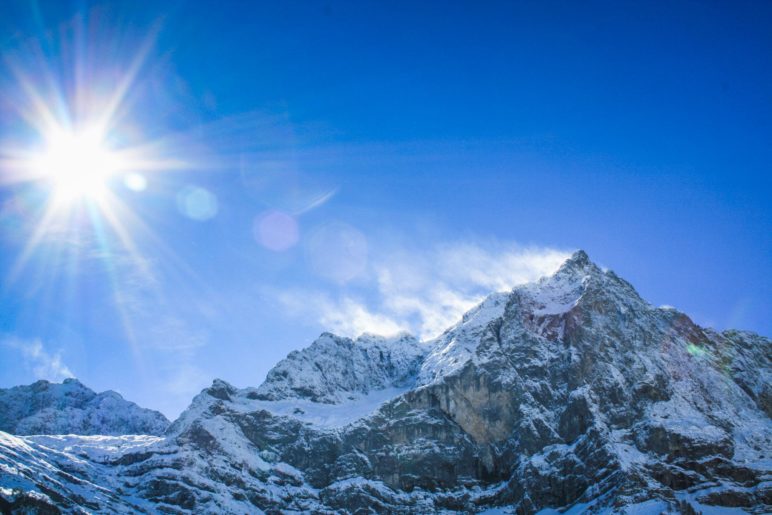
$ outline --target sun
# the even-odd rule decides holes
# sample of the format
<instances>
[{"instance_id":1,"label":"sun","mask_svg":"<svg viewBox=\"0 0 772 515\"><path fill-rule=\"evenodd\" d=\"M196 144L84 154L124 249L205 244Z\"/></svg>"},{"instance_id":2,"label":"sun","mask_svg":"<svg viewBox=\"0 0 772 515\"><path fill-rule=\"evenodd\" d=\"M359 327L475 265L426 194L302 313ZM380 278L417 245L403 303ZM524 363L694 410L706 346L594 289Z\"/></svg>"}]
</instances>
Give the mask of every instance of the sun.
<instances>
[{"instance_id":1,"label":"sun","mask_svg":"<svg viewBox=\"0 0 772 515\"><path fill-rule=\"evenodd\" d=\"M78 200L101 200L108 193L108 180L124 168L118 152L111 149L105 140L105 132L93 127L72 129L56 128L44 137L44 148L32 160L32 167L37 175L49 181L52 185L56 199L61 202L70 202Z\"/></svg>"}]
</instances>

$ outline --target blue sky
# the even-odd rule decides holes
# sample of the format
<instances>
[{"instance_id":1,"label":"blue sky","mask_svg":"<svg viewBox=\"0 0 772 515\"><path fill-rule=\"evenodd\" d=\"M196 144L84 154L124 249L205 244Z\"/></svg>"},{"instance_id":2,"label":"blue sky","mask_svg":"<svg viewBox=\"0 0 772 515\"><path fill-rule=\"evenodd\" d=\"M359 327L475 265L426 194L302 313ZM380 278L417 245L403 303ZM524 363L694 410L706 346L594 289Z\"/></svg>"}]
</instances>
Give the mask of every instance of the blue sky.
<instances>
[{"instance_id":1,"label":"blue sky","mask_svg":"<svg viewBox=\"0 0 772 515\"><path fill-rule=\"evenodd\" d=\"M272 364L328 329L347 334L404 329L429 337L488 291L504 289L552 270L569 251L580 248L630 281L651 303L673 305L705 325L771 334L772 190L772 5L764 2L489 2L171 2L152 7L136 2L7 2L0 7L1 98L0 267L0 387L73 375L97 390L116 389L132 400L174 416L216 376L240 386L258 385ZM43 136L25 114L39 115L23 78L59 121L76 125L118 97L108 136L113 147L141 149L155 164L139 171L140 185L125 181L131 169L110 178L110 205L99 208L79 199L42 221L56 189L46 179L18 180L8 163L19 148L39 149Z\"/></svg>"}]
</instances>

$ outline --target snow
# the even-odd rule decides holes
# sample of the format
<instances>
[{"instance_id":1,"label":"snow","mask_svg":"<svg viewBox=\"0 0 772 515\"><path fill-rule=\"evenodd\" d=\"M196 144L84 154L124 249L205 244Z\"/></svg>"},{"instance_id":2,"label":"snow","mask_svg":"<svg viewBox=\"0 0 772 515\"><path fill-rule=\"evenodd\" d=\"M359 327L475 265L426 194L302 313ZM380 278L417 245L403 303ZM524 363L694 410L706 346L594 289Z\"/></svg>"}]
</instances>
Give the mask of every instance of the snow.
<instances>
[{"instance_id":1,"label":"snow","mask_svg":"<svg viewBox=\"0 0 772 515\"><path fill-rule=\"evenodd\" d=\"M328 404L318 403L303 399L294 399L275 401L267 401L243 399L237 406L242 411L266 410L276 416L288 417L296 419L318 428L331 429L345 426L374 413L383 404L410 390L409 386L399 388L388 388L369 392L354 399L336 404Z\"/></svg>"},{"instance_id":2,"label":"snow","mask_svg":"<svg viewBox=\"0 0 772 515\"><path fill-rule=\"evenodd\" d=\"M681 397L676 397L669 401L655 403L651 406L649 415L654 423L667 429L668 432L687 436L693 440L702 440L708 442L719 442L726 437L725 431L711 424L704 416Z\"/></svg>"},{"instance_id":3,"label":"snow","mask_svg":"<svg viewBox=\"0 0 772 515\"><path fill-rule=\"evenodd\" d=\"M588 260L586 254L580 251L564 263L556 273L532 283L517 286L510 292L501 292L492 294L465 315L459 323L449 329L438 338L428 343L432 348L422 365L418 377L417 385L422 386L436 383L453 374L457 373L469 362L480 363L486 359L477 352L482 335L492 322L503 317L509 301L517 296L520 309L540 318L538 334L544 333L552 318L566 314L578 304L585 293L591 281L601 282L613 280ZM558 327L557 334L562 336L562 327Z\"/></svg>"},{"instance_id":4,"label":"snow","mask_svg":"<svg viewBox=\"0 0 772 515\"><path fill-rule=\"evenodd\" d=\"M147 447L163 442L166 438L149 435L131 435L113 436L95 435L91 436L73 435L33 435L24 437L25 441L36 444L42 448L47 448L58 451L86 457L93 461L102 462L108 459L112 459L130 452L138 452Z\"/></svg>"},{"instance_id":5,"label":"snow","mask_svg":"<svg viewBox=\"0 0 772 515\"><path fill-rule=\"evenodd\" d=\"M536 515L578 515L589 512L595 513L602 515L622 514L627 515L658 515L671 513L671 506L668 502L658 499L652 499L645 501L625 506L618 509L606 508L595 508L596 502L591 502L577 503L564 510L560 509L550 508L540 510Z\"/></svg>"},{"instance_id":6,"label":"snow","mask_svg":"<svg viewBox=\"0 0 772 515\"><path fill-rule=\"evenodd\" d=\"M521 290L529 296L534 305L532 311L536 316L559 315L567 312L576 306L584 291L584 287L588 281L588 276L578 278L569 274L555 274L557 275L524 286Z\"/></svg>"},{"instance_id":7,"label":"snow","mask_svg":"<svg viewBox=\"0 0 772 515\"><path fill-rule=\"evenodd\" d=\"M648 455L642 452L634 445L624 440L632 440L631 432L626 430L612 430L611 445L620 464L622 470L630 470L639 465L647 463L649 459Z\"/></svg>"},{"instance_id":8,"label":"snow","mask_svg":"<svg viewBox=\"0 0 772 515\"><path fill-rule=\"evenodd\" d=\"M213 388L228 391L228 399L224 400L210 395L210 389L205 390L195 398L191 405L170 428L168 435L176 436L194 424L202 424L212 434L218 435L218 441L242 447L246 446L240 453L253 452L242 435L234 436L229 423L219 418L207 415L215 403L223 404L230 411L244 414L259 411L265 411L277 417L285 417L297 420L317 430L333 430L341 428L373 414L385 403L411 390L411 386L391 387L374 390L342 400L335 404L324 403L302 398L291 398L276 400L266 400L255 398L260 390L253 388L238 389L219 379L213 382ZM260 464L252 464L259 468L265 468Z\"/></svg>"},{"instance_id":9,"label":"snow","mask_svg":"<svg viewBox=\"0 0 772 515\"><path fill-rule=\"evenodd\" d=\"M733 507L705 505L696 501L691 502L693 508L702 515L730 515L735 514L740 515L744 515L748 513L747 511L740 508Z\"/></svg>"},{"instance_id":10,"label":"snow","mask_svg":"<svg viewBox=\"0 0 772 515\"><path fill-rule=\"evenodd\" d=\"M647 471L655 464L669 467L665 456L671 443L682 452L705 452L693 458L709 464L717 451L733 463L768 475L772 467L772 425L753 397L766 391L763 354L766 338L702 331L677 312L649 307L626 282L590 263L584 253L576 253L554 276L514 288L512 292L492 294L437 339L422 344L407 334L388 339L368 334L353 340L325 333L308 348L294 352L276 366L261 387L238 389L219 379L197 397L163 437L142 435L108 436L48 435L18 437L0 432L0 495L8 501L21 490L37 497L51 491L92 501L102 512L173 511L179 507L161 502L144 488L149 484L181 485L193 492L199 512L259 512L243 492L268 500L264 507L289 512L328 512L325 496L371 495L373 501L422 513L436 512L438 504L454 497L460 505L489 507L492 499L504 499L517 477L492 485L477 477L461 477L463 485L440 493L416 488L409 492L393 489L381 471L357 478L360 470L335 461L323 473L330 484L310 486L305 479L321 469L309 469L303 454L319 452L318 442L344 448L346 436L370 430L365 437L386 442L378 450L357 447L354 454L369 466L385 456L400 463L458 450L440 438L447 436L446 415L460 426L462 439L475 437L465 424L480 414L472 409L451 411L465 400L484 403L488 414L502 414L503 433L494 444L520 453L517 473L533 474L543 486L559 484L567 463L579 463L590 444L603 453L600 465L584 461L597 479L579 498L566 499L567 505L543 509L539 514L622 513L633 515L675 512L674 499L685 501L703 513L744 513L705 505L706 497L728 489L750 496L769 485L762 482L743 487L711 478L687 490L677 491L658 483ZM422 435L395 442L389 432L354 423L374 414L385 404L410 391L439 384L421 393L444 395L442 382L470 364L478 365L519 397L505 397L503 409L494 396L480 401L472 390L454 391L427 410L419 404L422 394L402 398L396 410L382 410L389 429L407 428ZM559 426L567 405L588 407L592 431L568 437ZM605 489L607 472L616 477L640 479L651 484L622 495ZM52 416L57 429L75 408L69 395L53 395ZM112 412L125 413L121 396L107 392L98 403L108 422ZM517 435L536 435L543 429L548 435L532 449L518 448ZM13 421L27 417L20 396L10 404ZM75 398L93 398L79 383L65 382L67 391L76 392ZM481 511L489 515L517 512L517 505ZM647 436L654 429L662 448L650 447ZM329 451L331 461L349 455ZM537 503L538 488L526 486ZM581 325L578 337L567 322ZM612 499L628 503L612 510ZM509 414L515 419L515 429L506 425ZM34 387L42 392L52 389L45 383ZM301 430L286 418L306 424Z\"/></svg>"},{"instance_id":11,"label":"snow","mask_svg":"<svg viewBox=\"0 0 772 515\"><path fill-rule=\"evenodd\" d=\"M659 515L668 511L670 505L666 502L658 499L653 499L627 506L626 506L622 512L626 515Z\"/></svg>"},{"instance_id":12,"label":"snow","mask_svg":"<svg viewBox=\"0 0 772 515\"><path fill-rule=\"evenodd\" d=\"M365 334L354 340L324 333L310 346L300 351L294 351L276 365L268 374L266 380L256 391L257 396L265 400L275 401L293 399L302 399L329 404L336 404L348 402L375 390L412 386L420 363L429 349L407 333L388 338Z\"/></svg>"},{"instance_id":13,"label":"snow","mask_svg":"<svg viewBox=\"0 0 772 515\"><path fill-rule=\"evenodd\" d=\"M16 434L107 434L111 435L126 434L162 434L170 423L161 413L142 408L131 402L124 400L117 392L109 391L97 394L75 379L70 378L59 384L46 381L39 381L30 385L0 390L0 430Z\"/></svg>"},{"instance_id":14,"label":"snow","mask_svg":"<svg viewBox=\"0 0 772 515\"><path fill-rule=\"evenodd\" d=\"M266 411L277 417L287 417L295 419L319 429L331 429L343 427L374 413L385 403L412 389L408 386L387 388L371 391L366 394L361 394L349 400L341 401L337 404L322 403L300 398L292 398L273 401L254 399L256 389L252 388L237 390L229 385L232 390L229 401L216 401L224 402L230 410L241 413L249 413L257 411ZM207 395L205 390L181 416L174 424L171 433L178 434L185 427L202 418L214 399Z\"/></svg>"},{"instance_id":15,"label":"snow","mask_svg":"<svg viewBox=\"0 0 772 515\"><path fill-rule=\"evenodd\" d=\"M499 318L503 315L510 293L493 293L477 306L464 315L461 321L434 340L427 343L432 349L422 364L418 377L417 384L422 386L436 382L459 371L468 362L473 359L481 334L491 322Z\"/></svg>"}]
</instances>

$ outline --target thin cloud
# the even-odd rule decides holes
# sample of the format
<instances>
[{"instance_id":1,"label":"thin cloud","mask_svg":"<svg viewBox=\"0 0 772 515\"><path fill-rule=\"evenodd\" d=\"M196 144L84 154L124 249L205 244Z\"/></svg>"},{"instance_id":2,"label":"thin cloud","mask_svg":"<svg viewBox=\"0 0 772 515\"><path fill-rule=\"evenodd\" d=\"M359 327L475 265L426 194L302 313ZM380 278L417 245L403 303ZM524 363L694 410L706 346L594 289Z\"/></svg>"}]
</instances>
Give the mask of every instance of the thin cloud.
<instances>
[{"instance_id":1,"label":"thin cloud","mask_svg":"<svg viewBox=\"0 0 772 515\"><path fill-rule=\"evenodd\" d=\"M293 316L313 316L323 329L349 336L356 336L364 332L388 335L407 330L424 339L434 338L492 292L509 290L516 285L532 281L554 272L570 254L564 251L548 248L529 247L525 248L510 244L493 244L485 246L471 243L457 243L438 246L426 251L401 251L392 253L370 264L364 290L358 297L345 290L337 297L326 293L302 291L283 292L279 299Z\"/></svg>"},{"instance_id":2,"label":"thin cloud","mask_svg":"<svg viewBox=\"0 0 772 515\"><path fill-rule=\"evenodd\" d=\"M299 216L318 208L324 205L336 195L338 191L338 188L334 188L317 196L309 201L306 205L299 208L293 213L295 216Z\"/></svg>"},{"instance_id":3,"label":"thin cloud","mask_svg":"<svg viewBox=\"0 0 772 515\"><path fill-rule=\"evenodd\" d=\"M360 300L350 297L335 299L325 293L293 291L281 293L278 298L292 317L301 318L311 313L324 329L341 335L356 336L366 332L383 335L391 335L410 329L409 325L385 314L373 312Z\"/></svg>"},{"instance_id":4,"label":"thin cloud","mask_svg":"<svg viewBox=\"0 0 772 515\"><path fill-rule=\"evenodd\" d=\"M62 360L60 352L52 353L45 349L40 339L33 339L29 340L13 337L8 337L3 340L3 345L19 352L26 367L30 369L36 379L44 379L56 382L71 377L75 377L69 368Z\"/></svg>"}]
</instances>

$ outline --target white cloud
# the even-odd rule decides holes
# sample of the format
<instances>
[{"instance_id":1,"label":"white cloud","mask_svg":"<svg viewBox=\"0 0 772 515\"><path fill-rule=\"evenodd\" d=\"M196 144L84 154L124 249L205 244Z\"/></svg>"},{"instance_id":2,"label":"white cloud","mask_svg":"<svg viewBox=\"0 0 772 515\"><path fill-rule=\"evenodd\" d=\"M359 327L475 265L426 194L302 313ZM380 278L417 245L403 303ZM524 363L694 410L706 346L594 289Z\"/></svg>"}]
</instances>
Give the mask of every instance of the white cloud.
<instances>
[{"instance_id":1,"label":"white cloud","mask_svg":"<svg viewBox=\"0 0 772 515\"><path fill-rule=\"evenodd\" d=\"M52 381L60 381L66 378L75 376L62 360L60 352L51 353L45 349L40 339L27 340L14 337L9 337L3 340L3 345L16 350L20 353L25 364L33 373L37 379L44 379Z\"/></svg>"},{"instance_id":2,"label":"white cloud","mask_svg":"<svg viewBox=\"0 0 772 515\"><path fill-rule=\"evenodd\" d=\"M375 313L369 310L364 304L353 299L347 297L336 303L322 304L323 309L320 315L320 323L331 330L345 334L359 335L365 332L388 335L409 329L408 325L401 321L382 313Z\"/></svg>"},{"instance_id":3,"label":"white cloud","mask_svg":"<svg viewBox=\"0 0 772 515\"><path fill-rule=\"evenodd\" d=\"M297 291L283 294L279 298L294 316L305 316L312 314L324 329L350 336L368 332L379 334L391 334L405 329L425 339L436 336L461 318L464 313L493 291L507 291L516 285L531 281L552 273L569 257L570 253L553 249L497 244L485 246L468 243L443 245L426 251L410 252L404 250L384 256L369 264L366 291L357 298L346 290L338 298L318 292Z\"/></svg>"},{"instance_id":4,"label":"white cloud","mask_svg":"<svg viewBox=\"0 0 772 515\"><path fill-rule=\"evenodd\" d=\"M439 265L441 274L444 278L461 286L479 287L494 291L510 290L515 285L522 284L552 273L569 257L571 253L545 248L521 248L514 246L497 245L488 250L476 245L462 244L442 248L435 252L436 261Z\"/></svg>"}]
</instances>

